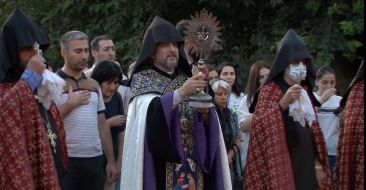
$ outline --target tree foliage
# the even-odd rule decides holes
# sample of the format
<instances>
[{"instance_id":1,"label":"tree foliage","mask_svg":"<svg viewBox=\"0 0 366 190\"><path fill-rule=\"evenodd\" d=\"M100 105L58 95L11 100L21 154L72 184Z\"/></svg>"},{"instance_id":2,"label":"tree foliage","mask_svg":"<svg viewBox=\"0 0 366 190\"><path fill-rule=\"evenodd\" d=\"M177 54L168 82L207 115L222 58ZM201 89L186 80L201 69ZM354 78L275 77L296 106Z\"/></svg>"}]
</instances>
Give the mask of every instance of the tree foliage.
<instances>
[{"instance_id":1,"label":"tree foliage","mask_svg":"<svg viewBox=\"0 0 366 190\"><path fill-rule=\"evenodd\" d=\"M363 57L364 37L364 0L335 0L331 1L305 0L245 0L239 1L229 0L225 1L219 0L107 0L42 0L38 1L32 0L6 1L2 0L0 6L0 22L3 23L13 9L18 5L29 15L49 34L52 45L45 55L56 68L62 66L62 59L59 54L59 47L58 40L62 34L70 30L81 30L88 34L90 38L103 34L108 34L114 39L117 49L117 55L124 68L136 58L145 30L156 14L174 23L182 19L188 19L196 12L205 8L214 14L222 24L222 45L223 49L213 55L209 62L216 65L225 60L231 61L239 66L240 70L248 71L249 66L258 59L262 59L272 62L276 49L276 45L289 28L293 28L303 37L315 59L316 66L330 63L340 56L348 62L358 62ZM248 72L244 72L243 80Z\"/></svg>"}]
</instances>

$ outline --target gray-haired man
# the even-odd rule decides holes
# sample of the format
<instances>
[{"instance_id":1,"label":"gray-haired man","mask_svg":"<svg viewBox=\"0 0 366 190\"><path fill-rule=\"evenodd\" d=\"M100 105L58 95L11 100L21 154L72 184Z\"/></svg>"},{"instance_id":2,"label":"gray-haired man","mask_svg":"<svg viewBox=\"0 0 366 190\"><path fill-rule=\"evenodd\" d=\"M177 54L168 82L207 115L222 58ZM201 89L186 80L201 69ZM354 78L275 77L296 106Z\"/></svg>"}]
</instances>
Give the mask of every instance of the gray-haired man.
<instances>
[{"instance_id":1,"label":"gray-haired man","mask_svg":"<svg viewBox=\"0 0 366 190\"><path fill-rule=\"evenodd\" d=\"M66 189L92 189L99 190L103 188L105 179L104 168L105 164L104 160L103 151L108 162L106 169L107 181L112 182L116 177L117 173L111 139L110 131L105 118L104 112L105 108L101 91L98 83L94 80L84 75L83 70L88 66L89 49L88 36L82 32L78 31L71 31L64 34L60 40L61 50L61 54L64 59L64 66L56 73L65 80L66 84L63 95L62 101L57 103L64 123L66 134L66 140L69 158L69 164L67 172L64 177L63 186Z\"/></svg>"}]
</instances>

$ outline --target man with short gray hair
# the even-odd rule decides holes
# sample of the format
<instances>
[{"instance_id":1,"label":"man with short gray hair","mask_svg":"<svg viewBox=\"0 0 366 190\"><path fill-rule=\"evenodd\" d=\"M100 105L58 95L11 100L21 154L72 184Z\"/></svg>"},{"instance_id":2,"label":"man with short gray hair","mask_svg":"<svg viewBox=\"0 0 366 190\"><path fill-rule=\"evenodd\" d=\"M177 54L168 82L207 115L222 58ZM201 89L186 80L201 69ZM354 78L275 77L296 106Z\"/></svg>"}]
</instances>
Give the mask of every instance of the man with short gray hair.
<instances>
[{"instance_id":1,"label":"man with short gray hair","mask_svg":"<svg viewBox=\"0 0 366 190\"><path fill-rule=\"evenodd\" d=\"M66 84L62 97L62 101L57 103L64 123L66 134L66 140L69 158L69 163L65 177L64 175L63 187L68 190L79 189L93 189L98 190L102 189L105 181L105 171L107 176L107 182L111 183L116 177L117 173L111 139L111 134L104 115L105 108L99 83L84 74L83 71L88 65L89 50L88 36L84 33L79 31L71 31L64 34L60 40L61 50L61 54L64 59L64 66L56 72L58 75L65 80ZM104 169L105 164L103 151L108 162L105 170Z\"/></svg>"}]
</instances>

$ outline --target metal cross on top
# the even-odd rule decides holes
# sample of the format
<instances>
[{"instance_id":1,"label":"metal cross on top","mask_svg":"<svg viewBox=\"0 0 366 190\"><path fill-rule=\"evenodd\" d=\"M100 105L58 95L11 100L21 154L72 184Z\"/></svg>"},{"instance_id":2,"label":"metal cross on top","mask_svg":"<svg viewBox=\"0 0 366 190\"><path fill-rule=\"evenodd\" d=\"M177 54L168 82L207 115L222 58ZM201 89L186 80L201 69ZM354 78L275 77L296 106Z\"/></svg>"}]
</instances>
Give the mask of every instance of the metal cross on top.
<instances>
[{"instance_id":1,"label":"metal cross on top","mask_svg":"<svg viewBox=\"0 0 366 190\"><path fill-rule=\"evenodd\" d=\"M56 141L57 137L56 133L54 133L51 129L51 127L49 123L47 123L47 130L48 136L50 140L51 145L53 149L54 153L56 153Z\"/></svg>"}]
</instances>

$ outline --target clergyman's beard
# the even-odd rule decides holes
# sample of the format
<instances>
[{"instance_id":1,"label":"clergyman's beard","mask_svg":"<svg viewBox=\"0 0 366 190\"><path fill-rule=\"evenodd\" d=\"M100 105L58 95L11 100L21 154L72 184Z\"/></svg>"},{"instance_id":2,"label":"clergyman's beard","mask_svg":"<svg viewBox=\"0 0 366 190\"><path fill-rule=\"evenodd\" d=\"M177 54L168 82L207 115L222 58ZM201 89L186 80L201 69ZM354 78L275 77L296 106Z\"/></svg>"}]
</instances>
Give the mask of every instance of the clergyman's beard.
<instances>
[{"instance_id":1,"label":"clergyman's beard","mask_svg":"<svg viewBox=\"0 0 366 190\"><path fill-rule=\"evenodd\" d=\"M165 72L169 73L173 73L178 64L178 61L176 60L173 61L168 59L159 59L154 63L153 63L156 67Z\"/></svg>"},{"instance_id":2,"label":"clergyman's beard","mask_svg":"<svg viewBox=\"0 0 366 190\"><path fill-rule=\"evenodd\" d=\"M178 65L178 61L179 55L172 54L174 55L167 56L165 62L166 60L166 65L170 68L175 69Z\"/></svg>"},{"instance_id":3,"label":"clergyman's beard","mask_svg":"<svg viewBox=\"0 0 366 190\"><path fill-rule=\"evenodd\" d=\"M177 67L178 63L178 61L168 61L167 59L166 64L166 66L171 69L175 69Z\"/></svg>"}]
</instances>

